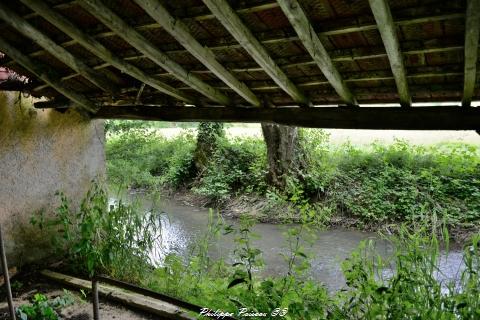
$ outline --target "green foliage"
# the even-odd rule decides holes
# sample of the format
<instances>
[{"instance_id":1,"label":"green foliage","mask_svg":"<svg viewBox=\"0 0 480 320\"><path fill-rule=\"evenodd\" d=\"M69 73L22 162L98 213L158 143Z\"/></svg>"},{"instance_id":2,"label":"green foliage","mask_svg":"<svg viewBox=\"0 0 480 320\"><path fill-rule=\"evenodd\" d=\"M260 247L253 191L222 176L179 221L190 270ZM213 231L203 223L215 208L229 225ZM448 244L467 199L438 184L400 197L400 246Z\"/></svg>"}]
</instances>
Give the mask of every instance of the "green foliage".
<instances>
[{"instance_id":1,"label":"green foliage","mask_svg":"<svg viewBox=\"0 0 480 320\"><path fill-rule=\"evenodd\" d=\"M44 295L39 293L35 294L32 300L32 304L26 304L19 306L16 310L16 316L21 320L55 320L60 319L57 312L61 309L74 303L74 298L72 294L65 289L65 294L54 299L50 300Z\"/></svg>"},{"instance_id":2,"label":"green foliage","mask_svg":"<svg viewBox=\"0 0 480 320\"><path fill-rule=\"evenodd\" d=\"M205 171L198 177L198 182L193 186L193 191L198 194L208 197L214 202L218 202L229 198L236 193L244 193L261 192L266 189L266 184L264 178L266 174L266 167L265 148L262 142L255 139L237 139L233 140L223 139L219 139L217 148L211 158Z\"/></svg>"},{"instance_id":3,"label":"green foliage","mask_svg":"<svg viewBox=\"0 0 480 320\"><path fill-rule=\"evenodd\" d=\"M160 228L158 216L152 212L145 213L120 201L108 209L108 200L106 192L95 182L82 202L78 211L73 211L71 203L63 193L59 193L61 203L56 212L54 218L45 222L44 218L33 218L32 223L42 228L48 227L59 231L53 239L57 253L64 254L72 267L78 272L84 273L91 277L104 273L117 278L134 281L143 277L144 269L149 267L149 254L155 246L159 233Z\"/></svg>"},{"instance_id":4,"label":"green foliage","mask_svg":"<svg viewBox=\"0 0 480 320\"><path fill-rule=\"evenodd\" d=\"M378 254L375 249L375 242L371 240L362 242L349 258L343 262L342 267L346 282L346 289L331 293L321 284L310 280L308 276L310 256L303 246L314 223L289 227L285 233L286 250L283 255L287 268L285 275L263 278L257 273L263 268L262 252L253 246L252 219L244 216L238 228L226 225L220 220L210 219L211 235L208 239L219 239L219 230L224 234L233 234L236 247L233 253L233 262L229 265L221 260L197 259L195 249L185 260L173 254L167 257L162 268L156 270L148 285L154 289L211 309L231 312L241 319L248 319L239 315L240 309L252 312L267 313L266 317L250 317L254 319L276 318L269 313L275 310L287 310L285 319L426 319L476 319L480 314L480 279L477 272L480 262L480 234L465 245L464 266L459 269L460 279L439 280L440 243L427 229L414 233L403 226L397 236L385 237L392 247L392 254L386 257ZM448 252L448 232L443 228L445 248ZM202 245L202 252L207 252L209 240Z\"/></svg>"},{"instance_id":5,"label":"green foliage","mask_svg":"<svg viewBox=\"0 0 480 320\"><path fill-rule=\"evenodd\" d=\"M192 134L186 133L172 139L167 139L156 134L152 131L144 130L133 130L131 131L123 132L109 138L106 148L107 161L107 169L110 182L115 185L134 188L147 188L151 189L161 185L176 188L183 185L193 178L195 170L193 160L193 153L195 146L195 142Z\"/></svg>"},{"instance_id":6,"label":"green foliage","mask_svg":"<svg viewBox=\"0 0 480 320\"><path fill-rule=\"evenodd\" d=\"M393 248L393 255L385 261L375 251L373 242L364 242L351 257L342 264L347 283L350 289L339 294L341 304L337 310L337 318L358 319L475 319L480 316L480 283L477 270L480 256L478 249L479 237L474 237L465 248L464 262L467 267L461 271L461 283L454 280L442 282L438 280L438 265L440 248L436 237L424 232L412 233L403 227L398 237L390 238Z\"/></svg>"},{"instance_id":7,"label":"green foliage","mask_svg":"<svg viewBox=\"0 0 480 320\"><path fill-rule=\"evenodd\" d=\"M185 187L210 200L212 204L222 204L236 196L247 194L266 198L267 202L263 210L267 218L278 220L294 216L299 219L298 210L283 210L278 214L279 209L294 206L297 198L309 203L326 226L334 216L349 217L360 228L373 227L392 223L405 222L415 226L429 220L433 225L444 221L449 227L474 228L480 219L480 155L478 147L461 143L444 144L425 147L411 145L400 140L390 145L374 144L368 146L358 147L347 144L337 146L330 144L328 134L321 130L305 129L300 131L301 142L306 154L307 168L302 170L298 176L287 178L285 190L275 190L266 184L267 165L265 143L257 138L229 138L216 136L216 147L203 169L197 172L194 162L195 139L190 133L171 139L166 139L145 129L128 131L109 138L107 145L108 172L111 183L138 188L170 188L177 189Z\"/></svg>"},{"instance_id":8,"label":"green foliage","mask_svg":"<svg viewBox=\"0 0 480 320\"><path fill-rule=\"evenodd\" d=\"M285 319L316 319L323 318L330 303L330 298L326 289L322 286L300 275L304 275L308 268L302 268L303 262L308 259L301 246L294 248L290 253L293 259L287 254L285 262L291 265L285 277L275 277L261 278L257 272L263 268L262 252L253 246L252 240L259 237L252 231L255 221L244 215L238 228L229 225L225 225L219 216L215 220L211 214L209 231L201 238L209 241L203 240L192 249L190 255L184 259L172 254L165 259L163 267L156 270L148 285L152 289L216 310L220 309L238 314L239 310L245 309L251 312L267 312L269 316L275 309L279 313L288 311ZM224 260L214 261L200 257L205 256L201 252L206 253L210 244L215 240L219 241L220 233L224 236L233 233L236 246L233 253L234 261L228 265ZM253 317L253 319L262 319L263 317ZM294 232L296 237L302 234ZM239 319L245 318L239 315Z\"/></svg>"}]
</instances>

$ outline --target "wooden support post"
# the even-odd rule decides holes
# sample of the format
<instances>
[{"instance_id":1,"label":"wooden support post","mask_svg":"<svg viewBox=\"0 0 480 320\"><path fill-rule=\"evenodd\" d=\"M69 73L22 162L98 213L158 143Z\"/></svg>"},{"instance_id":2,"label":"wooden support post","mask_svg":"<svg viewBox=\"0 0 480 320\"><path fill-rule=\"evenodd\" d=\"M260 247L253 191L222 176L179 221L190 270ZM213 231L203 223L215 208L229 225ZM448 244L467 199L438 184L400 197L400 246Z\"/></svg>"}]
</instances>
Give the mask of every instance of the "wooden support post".
<instances>
[{"instance_id":1,"label":"wooden support post","mask_svg":"<svg viewBox=\"0 0 480 320\"><path fill-rule=\"evenodd\" d=\"M285 92L291 96L296 103L304 105L309 105L309 99L304 95L278 66L271 57L264 47L255 37L252 33L242 21L226 0L202 0L205 3L215 16L251 56L264 70Z\"/></svg>"},{"instance_id":2,"label":"wooden support post","mask_svg":"<svg viewBox=\"0 0 480 320\"><path fill-rule=\"evenodd\" d=\"M201 62L220 79L252 105L258 107L261 105L260 101L250 89L243 83L236 79L234 75L220 64L217 60L215 56L209 48L202 45L193 37L185 24L180 20L171 15L162 5L159 0L134 0L141 7L153 18L168 32L177 40L196 58Z\"/></svg>"},{"instance_id":3,"label":"wooden support post","mask_svg":"<svg viewBox=\"0 0 480 320\"><path fill-rule=\"evenodd\" d=\"M465 32L465 38L464 55L465 59L464 66L464 89L462 101L462 106L469 107L473 96L476 80L476 69L478 53L478 49L480 30L480 0L468 0L467 4Z\"/></svg>"},{"instance_id":4,"label":"wooden support post","mask_svg":"<svg viewBox=\"0 0 480 320\"><path fill-rule=\"evenodd\" d=\"M297 0L276 0L296 31L301 41L311 56L335 90L339 95L347 104L354 105L356 104L355 98L343 80L340 74L334 65L329 55L320 40L308 18L303 10Z\"/></svg>"},{"instance_id":5,"label":"wooden support post","mask_svg":"<svg viewBox=\"0 0 480 320\"><path fill-rule=\"evenodd\" d=\"M0 225L0 252L2 263L2 267L4 276L5 286L8 304L9 309L10 317L11 320L15 320L16 319L15 315L15 311L13 301L9 276L8 267L5 250L4 243L3 235L2 231L2 227Z\"/></svg>"},{"instance_id":6,"label":"wooden support post","mask_svg":"<svg viewBox=\"0 0 480 320\"><path fill-rule=\"evenodd\" d=\"M93 308L93 312L94 320L98 320L100 319L99 302L98 280L95 276L91 281L92 285L92 292Z\"/></svg>"},{"instance_id":7,"label":"wooden support post","mask_svg":"<svg viewBox=\"0 0 480 320\"><path fill-rule=\"evenodd\" d=\"M133 65L126 62L108 49L103 45L92 37L85 33L62 15L50 8L44 1L38 0L20 0L25 4L55 26L64 32L95 55L127 74L147 84L163 93L167 94L188 103L195 104L194 99L177 89L170 86L155 78L150 76L140 69Z\"/></svg>"},{"instance_id":8,"label":"wooden support post","mask_svg":"<svg viewBox=\"0 0 480 320\"><path fill-rule=\"evenodd\" d=\"M82 61L74 56L62 47L57 44L43 33L38 30L25 20L18 15L5 4L0 1L0 18L9 24L25 36L32 39L39 45L51 54L103 90L113 95L119 90L102 74L94 70L88 66Z\"/></svg>"},{"instance_id":9,"label":"wooden support post","mask_svg":"<svg viewBox=\"0 0 480 320\"><path fill-rule=\"evenodd\" d=\"M396 31L396 28L387 0L369 0L370 6L376 21L383 42L387 53L392 71L396 84L401 105L405 107L411 106L411 101L406 74L403 61L403 56L401 52L399 42Z\"/></svg>"},{"instance_id":10,"label":"wooden support post","mask_svg":"<svg viewBox=\"0 0 480 320\"><path fill-rule=\"evenodd\" d=\"M89 113L95 113L97 110L97 106L84 96L64 86L61 81L53 77L40 66L37 61L32 61L29 57L23 54L17 49L2 38L0 36L0 47L3 53L4 53L14 60L19 64L56 90L63 95L79 105L80 108Z\"/></svg>"},{"instance_id":11,"label":"wooden support post","mask_svg":"<svg viewBox=\"0 0 480 320\"><path fill-rule=\"evenodd\" d=\"M192 74L161 51L132 27L130 26L99 0L82 0L79 4L89 12L112 30L118 35L154 62L169 72L178 79L212 100L222 105L230 105L230 99L223 93L209 85L196 76Z\"/></svg>"}]
</instances>

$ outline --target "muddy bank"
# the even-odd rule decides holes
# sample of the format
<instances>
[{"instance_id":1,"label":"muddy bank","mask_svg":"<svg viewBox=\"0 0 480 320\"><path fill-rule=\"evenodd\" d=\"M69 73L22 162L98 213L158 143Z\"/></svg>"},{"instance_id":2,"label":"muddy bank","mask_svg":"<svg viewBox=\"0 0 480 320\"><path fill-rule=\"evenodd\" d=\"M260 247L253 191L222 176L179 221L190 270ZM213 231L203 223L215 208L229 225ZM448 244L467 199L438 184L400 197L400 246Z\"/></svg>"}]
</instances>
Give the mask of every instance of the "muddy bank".
<instances>
[{"instance_id":1,"label":"muddy bank","mask_svg":"<svg viewBox=\"0 0 480 320\"><path fill-rule=\"evenodd\" d=\"M238 219L241 215L246 214L256 218L258 222L276 224L295 223L299 221L298 216L294 213L298 211L292 205L274 205L265 198L256 196L247 195L243 195L229 199L225 201L216 203L205 197L195 194L189 190L186 189L178 191L166 191L162 192L162 196L182 203L190 207L213 208L219 211L223 217L227 217L233 219ZM368 223L357 217L337 212L323 222L323 226L327 229L335 229L339 228L343 229L370 232L377 232L388 235L395 234L399 227L404 221L392 221L379 223L375 222ZM454 226L449 229L449 234L454 246L460 247L471 238L471 236L480 232L480 225L473 227ZM146 192L145 190L130 190L135 194L142 194Z\"/></svg>"}]
</instances>

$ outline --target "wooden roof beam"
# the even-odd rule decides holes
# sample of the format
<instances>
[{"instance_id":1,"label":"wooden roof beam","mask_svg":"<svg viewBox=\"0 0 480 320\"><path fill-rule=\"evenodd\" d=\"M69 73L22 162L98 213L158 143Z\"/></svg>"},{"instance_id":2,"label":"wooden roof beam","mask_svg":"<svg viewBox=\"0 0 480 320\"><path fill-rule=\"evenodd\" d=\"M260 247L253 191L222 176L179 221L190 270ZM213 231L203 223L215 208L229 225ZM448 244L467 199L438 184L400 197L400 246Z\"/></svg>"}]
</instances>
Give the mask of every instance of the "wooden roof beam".
<instances>
[{"instance_id":1,"label":"wooden roof beam","mask_svg":"<svg viewBox=\"0 0 480 320\"><path fill-rule=\"evenodd\" d=\"M407 107L411 106L411 101L406 74L403 61L403 56L401 52L399 42L396 31L396 28L387 0L369 0L370 5L378 27L383 42L388 56L393 75L395 79L401 106Z\"/></svg>"},{"instance_id":2,"label":"wooden roof beam","mask_svg":"<svg viewBox=\"0 0 480 320\"><path fill-rule=\"evenodd\" d=\"M476 69L478 54L478 49L480 30L480 0L468 0L467 3L465 34L465 38L464 55L465 59L464 70L464 89L462 101L462 106L469 107L474 93L476 78Z\"/></svg>"},{"instance_id":3,"label":"wooden roof beam","mask_svg":"<svg viewBox=\"0 0 480 320\"><path fill-rule=\"evenodd\" d=\"M322 128L364 129L430 130L475 130L480 122L480 108L463 108L456 106L437 106L406 108L394 107L362 107L354 108L320 107L303 108L293 107L261 108L215 107L161 107L128 105L130 106L102 106L95 118L165 121L206 121L229 122L271 122L286 125Z\"/></svg>"},{"instance_id":4,"label":"wooden roof beam","mask_svg":"<svg viewBox=\"0 0 480 320\"><path fill-rule=\"evenodd\" d=\"M84 96L64 86L59 79L53 77L50 72L48 72L38 64L38 62L34 61L13 46L4 39L0 37L0 50L14 60L20 65L40 79L48 84L57 91L78 105L82 110L91 113L95 113L97 110L97 106Z\"/></svg>"},{"instance_id":5,"label":"wooden roof beam","mask_svg":"<svg viewBox=\"0 0 480 320\"><path fill-rule=\"evenodd\" d=\"M291 96L294 101L302 105L308 105L310 100L303 94L279 67L274 61L266 50L242 21L236 13L230 6L226 0L203 0L203 1L215 16L251 56L265 71L287 94Z\"/></svg>"},{"instance_id":6,"label":"wooden roof beam","mask_svg":"<svg viewBox=\"0 0 480 320\"><path fill-rule=\"evenodd\" d=\"M330 54L332 61L336 62L339 61L347 61L378 58L388 57L383 47L381 48L373 48L374 50L364 53L353 52L350 50L337 50L332 54ZM404 56L407 55L423 54L428 53L464 50L464 46L449 46L447 47L435 47L420 49L416 49L406 50L402 52ZM291 68L304 66L315 65L315 61L307 61L292 63L286 63L280 64L277 60L277 63L281 69ZM264 70L256 64L254 65L256 66L240 68L227 68L232 72L258 72ZM128 61L133 61L146 57L143 55L135 55L129 56L122 57L123 60ZM189 71L196 74L207 73L209 74L213 72L208 69L197 69ZM94 69L102 69L111 65L108 63L103 63L94 66ZM67 80L79 76L76 72L63 77L62 80ZM48 86L43 84L32 89L36 91L45 89ZM160 73L156 73L155 76L164 76L171 75L167 72ZM389 77L389 79L393 79L393 77ZM344 81L348 82L348 78Z\"/></svg>"},{"instance_id":7,"label":"wooden roof beam","mask_svg":"<svg viewBox=\"0 0 480 320\"><path fill-rule=\"evenodd\" d=\"M64 48L57 44L43 33L38 30L8 7L4 4L0 2L0 18L9 24L23 35L31 39L51 54L101 89L113 95L118 91L118 88L102 74L88 66L82 61L74 56Z\"/></svg>"},{"instance_id":8,"label":"wooden roof beam","mask_svg":"<svg viewBox=\"0 0 480 320\"><path fill-rule=\"evenodd\" d=\"M449 19L455 19L464 18L465 14L453 14L420 18L395 21L396 26L403 26L434 21L441 21ZM377 25L366 25L364 26L357 26L345 27L324 31L318 33L319 36L325 36L347 34L349 33L373 30L377 30ZM263 44L287 42L300 40L298 36L289 36L273 37L265 36L259 37L257 34L257 39ZM241 48L241 45L237 44L221 44L208 47L212 50L220 50ZM152 24L135 26L135 30L139 31L159 28L161 26L157 23ZM115 33L109 30L110 31L105 31L92 35L93 38L99 39L115 35ZM73 39L61 43L60 45L66 48L74 45L78 42ZM45 49L29 53L30 57L40 56L45 53ZM164 50L164 53L177 53L188 52L184 49L179 50ZM228 39L224 38L219 38L217 42L223 43Z\"/></svg>"},{"instance_id":9,"label":"wooden roof beam","mask_svg":"<svg viewBox=\"0 0 480 320\"><path fill-rule=\"evenodd\" d=\"M210 99L222 105L230 105L230 100L226 95L207 84L199 78L192 74L161 51L143 36L130 26L116 14L102 3L100 0L82 0L78 3L91 14L131 45L157 64L169 72L181 81L193 88Z\"/></svg>"},{"instance_id":10,"label":"wooden roof beam","mask_svg":"<svg viewBox=\"0 0 480 320\"><path fill-rule=\"evenodd\" d=\"M324 75L340 97L349 105L355 105L356 101L355 98L348 87L345 83L315 31L304 11L301 7L297 0L277 0L282 10L294 28L304 46L318 66Z\"/></svg>"},{"instance_id":11,"label":"wooden roof beam","mask_svg":"<svg viewBox=\"0 0 480 320\"><path fill-rule=\"evenodd\" d=\"M178 90L147 74L142 70L120 58L92 37L86 34L62 15L49 7L43 0L20 0L26 5L39 14L48 21L86 48L95 55L121 71L160 91L161 92L188 103L194 103L194 99L190 97L185 93Z\"/></svg>"},{"instance_id":12,"label":"wooden roof beam","mask_svg":"<svg viewBox=\"0 0 480 320\"><path fill-rule=\"evenodd\" d=\"M247 101L254 106L258 107L262 104L255 95L244 83L239 81L234 75L219 63L211 50L207 47L202 46L191 34L186 25L180 20L172 16L162 5L159 0L133 0L140 6L184 47L196 58L217 76L221 80Z\"/></svg>"}]
</instances>

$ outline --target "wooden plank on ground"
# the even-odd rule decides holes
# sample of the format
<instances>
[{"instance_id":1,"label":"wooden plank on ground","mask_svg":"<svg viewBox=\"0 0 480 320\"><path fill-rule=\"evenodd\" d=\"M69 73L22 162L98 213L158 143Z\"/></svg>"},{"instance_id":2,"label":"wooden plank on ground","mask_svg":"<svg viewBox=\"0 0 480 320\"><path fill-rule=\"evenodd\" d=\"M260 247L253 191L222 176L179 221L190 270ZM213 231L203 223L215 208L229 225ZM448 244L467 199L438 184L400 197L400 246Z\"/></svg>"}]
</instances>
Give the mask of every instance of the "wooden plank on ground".
<instances>
[{"instance_id":1,"label":"wooden plank on ground","mask_svg":"<svg viewBox=\"0 0 480 320\"><path fill-rule=\"evenodd\" d=\"M99 294L102 296L128 306L169 319L186 319L191 320L197 318L190 315L185 311L172 304L135 293L127 290L121 289L109 285L101 284L99 286ZM47 278L66 285L85 290L91 290L91 282L86 280L66 275L48 270L44 270L39 273Z\"/></svg>"}]
</instances>

